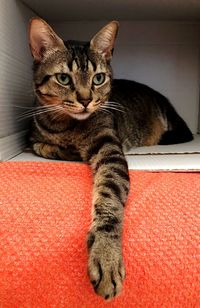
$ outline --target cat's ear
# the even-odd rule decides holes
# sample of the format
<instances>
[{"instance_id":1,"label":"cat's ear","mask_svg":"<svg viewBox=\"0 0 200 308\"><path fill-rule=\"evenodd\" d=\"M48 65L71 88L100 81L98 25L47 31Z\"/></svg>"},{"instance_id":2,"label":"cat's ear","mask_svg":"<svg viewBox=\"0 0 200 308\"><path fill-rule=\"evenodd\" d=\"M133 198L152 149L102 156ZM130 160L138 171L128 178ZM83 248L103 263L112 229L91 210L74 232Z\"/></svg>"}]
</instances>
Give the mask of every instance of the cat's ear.
<instances>
[{"instance_id":1,"label":"cat's ear","mask_svg":"<svg viewBox=\"0 0 200 308\"><path fill-rule=\"evenodd\" d=\"M103 55L104 55L107 60L110 60L112 56L112 53L119 26L119 24L117 21L113 21L109 23L104 27L94 36L90 42L90 48Z\"/></svg>"},{"instance_id":2,"label":"cat's ear","mask_svg":"<svg viewBox=\"0 0 200 308\"><path fill-rule=\"evenodd\" d=\"M43 57L46 52L51 49L59 49L64 47L64 44L61 38L59 38L53 30L45 21L41 19L36 17L37 18L32 18L29 23L29 42L32 55L35 60L40 61Z\"/></svg>"}]
</instances>

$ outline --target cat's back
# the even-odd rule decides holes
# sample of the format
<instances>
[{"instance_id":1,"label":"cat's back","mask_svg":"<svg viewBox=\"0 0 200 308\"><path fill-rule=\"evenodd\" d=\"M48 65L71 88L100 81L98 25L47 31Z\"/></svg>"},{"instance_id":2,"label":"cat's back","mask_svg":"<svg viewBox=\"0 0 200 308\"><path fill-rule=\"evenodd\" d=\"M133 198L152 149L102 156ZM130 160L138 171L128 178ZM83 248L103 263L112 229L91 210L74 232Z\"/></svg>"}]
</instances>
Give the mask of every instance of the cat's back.
<instances>
[{"instance_id":1,"label":"cat's back","mask_svg":"<svg viewBox=\"0 0 200 308\"><path fill-rule=\"evenodd\" d=\"M110 101L113 102L119 106L126 112L123 117L135 119L135 121L140 121L145 119L148 120L151 115L155 117L162 114L165 118L166 111L171 105L168 99L163 95L157 91L146 85L132 80L120 79L114 79L112 83L111 93L110 97Z\"/></svg>"},{"instance_id":2,"label":"cat's back","mask_svg":"<svg viewBox=\"0 0 200 308\"><path fill-rule=\"evenodd\" d=\"M168 144L186 142L193 139L192 134L183 119L178 114L172 105L166 97L148 86L134 81L121 79L114 79L112 85L112 89L110 98L111 104L115 109L113 112L116 126L121 140L128 140L128 145L125 147L128 148L133 145L138 146L158 144L159 142L162 144Z\"/></svg>"},{"instance_id":3,"label":"cat's back","mask_svg":"<svg viewBox=\"0 0 200 308\"><path fill-rule=\"evenodd\" d=\"M112 83L112 87L110 99L119 101L117 100L123 101L124 99L129 101L133 101L135 99L139 99L144 101L145 103L147 97L151 98L155 97L154 98L159 100L164 99L166 99L163 95L158 92L150 87L146 85L132 80L122 79L114 79Z\"/></svg>"}]
</instances>

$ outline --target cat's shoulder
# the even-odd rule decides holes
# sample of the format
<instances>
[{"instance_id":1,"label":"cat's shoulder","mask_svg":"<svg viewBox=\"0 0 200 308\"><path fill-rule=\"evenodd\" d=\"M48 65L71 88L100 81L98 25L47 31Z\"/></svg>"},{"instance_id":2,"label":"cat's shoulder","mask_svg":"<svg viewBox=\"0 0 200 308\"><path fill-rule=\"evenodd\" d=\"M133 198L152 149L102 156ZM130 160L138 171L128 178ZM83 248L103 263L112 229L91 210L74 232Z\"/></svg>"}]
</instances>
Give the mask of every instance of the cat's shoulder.
<instances>
[{"instance_id":1,"label":"cat's shoulder","mask_svg":"<svg viewBox=\"0 0 200 308\"><path fill-rule=\"evenodd\" d=\"M155 91L155 90L148 86L142 83L134 81L135 80L123 79L113 79L112 84L112 89L120 89L122 91L135 91L133 92L140 91L138 92L142 91L143 93L147 91L147 92L152 91L150 92Z\"/></svg>"}]
</instances>

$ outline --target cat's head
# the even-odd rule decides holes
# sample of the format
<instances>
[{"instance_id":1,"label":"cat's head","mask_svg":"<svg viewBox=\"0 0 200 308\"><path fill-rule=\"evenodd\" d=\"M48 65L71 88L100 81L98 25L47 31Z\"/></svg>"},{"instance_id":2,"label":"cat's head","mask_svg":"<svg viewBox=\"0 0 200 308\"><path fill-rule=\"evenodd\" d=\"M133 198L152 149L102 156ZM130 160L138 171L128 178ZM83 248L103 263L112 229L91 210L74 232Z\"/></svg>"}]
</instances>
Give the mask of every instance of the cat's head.
<instances>
[{"instance_id":1,"label":"cat's head","mask_svg":"<svg viewBox=\"0 0 200 308\"><path fill-rule=\"evenodd\" d=\"M107 100L111 91L112 71L110 65L114 43L118 29L118 22L114 21L110 22L97 33L88 43L82 42L70 41L64 42L52 29L45 21L39 18L34 18L30 21L29 28L29 39L32 55L34 59L34 85L36 94L40 103L45 106L58 106L58 112L63 114L80 120L85 119L91 114L99 109Z\"/></svg>"}]
</instances>

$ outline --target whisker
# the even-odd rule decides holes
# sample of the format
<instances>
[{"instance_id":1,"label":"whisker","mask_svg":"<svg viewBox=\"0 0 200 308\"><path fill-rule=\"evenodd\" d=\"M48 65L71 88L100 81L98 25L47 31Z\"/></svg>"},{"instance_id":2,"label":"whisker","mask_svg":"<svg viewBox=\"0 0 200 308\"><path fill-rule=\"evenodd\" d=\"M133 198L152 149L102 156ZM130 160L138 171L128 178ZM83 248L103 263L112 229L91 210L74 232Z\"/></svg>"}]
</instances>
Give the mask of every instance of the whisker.
<instances>
[{"instance_id":1,"label":"whisker","mask_svg":"<svg viewBox=\"0 0 200 308\"><path fill-rule=\"evenodd\" d=\"M23 109L33 109L36 107L32 106L22 106L11 104L0 104L1 107L13 107Z\"/></svg>"},{"instance_id":2,"label":"whisker","mask_svg":"<svg viewBox=\"0 0 200 308\"><path fill-rule=\"evenodd\" d=\"M124 110L111 106L107 105L103 107L106 109L109 109L112 110L110 109L115 110L119 112L125 113L125 111Z\"/></svg>"},{"instance_id":3,"label":"whisker","mask_svg":"<svg viewBox=\"0 0 200 308\"><path fill-rule=\"evenodd\" d=\"M109 101L104 103L106 104L104 105L108 106L119 107L120 109L124 109L124 105L123 107L120 103L115 102L111 102Z\"/></svg>"},{"instance_id":4,"label":"whisker","mask_svg":"<svg viewBox=\"0 0 200 308\"><path fill-rule=\"evenodd\" d=\"M107 114L111 114L112 116L112 112L106 109L102 106L100 106L100 110L105 113Z\"/></svg>"},{"instance_id":5,"label":"whisker","mask_svg":"<svg viewBox=\"0 0 200 308\"><path fill-rule=\"evenodd\" d=\"M33 110L28 110L22 113L21 115L25 115L30 113L40 111L45 110L49 109L47 110L51 110L51 108L54 108L58 106L36 106L32 108L31 109Z\"/></svg>"},{"instance_id":6,"label":"whisker","mask_svg":"<svg viewBox=\"0 0 200 308\"><path fill-rule=\"evenodd\" d=\"M104 106L109 109L110 108L111 109L115 109L122 112L126 112L125 111L123 108L115 106L110 105L106 105L108 106Z\"/></svg>"},{"instance_id":7,"label":"whisker","mask_svg":"<svg viewBox=\"0 0 200 308\"><path fill-rule=\"evenodd\" d=\"M62 110L62 108L60 108L56 110L58 111L53 115L53 120L57 120L55 119L59 120L62 120L64 117Z\"/></svg>"},{"instance_id":8,"label":"whisker","mask_svg":"<svg viewBox=\"0 0 200 308\"><path fill-rule=\"evenodd\" d=\"M47 108L47 110L40 110L34 111L24 114L20 115L18 118L19 121L28 118L38 115L39 115L49 112L56 111L60 110L61 107L59 106L56 106Z\"/></svg>"},{"instance_id":9,"label":"whisker","mask_svg":"<svg viewBox=\"0 0 200 308\"><path fill-rule=\"evenodd\" d=\"M34 109L33 105L32 107L30 106L21 106L15 105L11 105L11 106L22 109Z\"/></svg>"},{"instance_id":10,"label":"whisker","mask_svg":"<svg viewBox=\"0 0 200 308\"><path fill-rule=\"evenodd\" d=\"M32 110L34 111L30 111L26 113L24 113L19 115L18 118L21 118L26 117L24 118L35 115L40 112L44 112L42 111L37 110L39 111Z\"/></svg>"},{"instance_id":11,"label":"whisker","mask_svg":"<svg viewBox=\"0 0 200 308\"><path fill-rule=\"evenodd\" d=\"M115 105L113 104L117 105L121 105L120 106L122 105L118 102L112 101L106 101L106 103L111 104Z\"/></svg>"}]
</instances>

